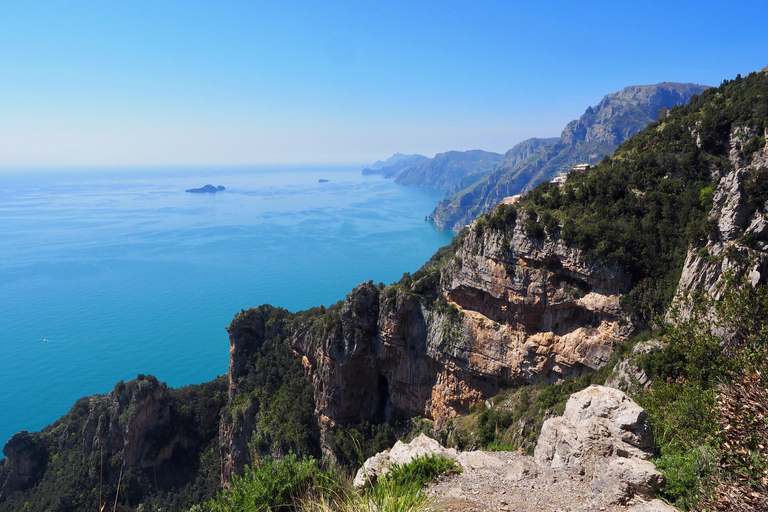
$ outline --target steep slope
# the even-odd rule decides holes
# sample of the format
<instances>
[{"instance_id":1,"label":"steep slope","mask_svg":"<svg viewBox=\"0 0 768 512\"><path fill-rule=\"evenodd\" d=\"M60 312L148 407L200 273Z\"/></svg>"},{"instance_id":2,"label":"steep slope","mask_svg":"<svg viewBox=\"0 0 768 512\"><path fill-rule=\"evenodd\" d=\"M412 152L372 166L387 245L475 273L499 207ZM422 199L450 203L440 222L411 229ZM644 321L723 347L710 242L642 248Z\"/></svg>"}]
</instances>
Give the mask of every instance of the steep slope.
<instances>
[{"instance_id":1,"label":"steep slope","mask_svg":"<svg viewBox=\"0 0 768 512\"><path fill-rule=\"evenodd\" d=\"M522 160L515 158L502 160L486 179L441 201L428 218L443 228L457 231L481 214L489 211L505 197L519 193L570 169L575 165L584 163L593 164L610 154L625 140L640 131L657 117L659 110L687 103L693 94L700 94L707 87L691 84L664 83L655 85L626 87L621 91L605 96L597 106L588 108L580 118L569 123L555 143L542 148Z\"/></svg>"},{"instance_id":2,"label":"steep slope","mask_svg":"<svg viewBox=\"0 0 768 512\"><path fill-rule=\"evenodd\" d=\"M0 511L39 510L75 511L99 509L99 504L113 503L116 511L135 510L140 503L160 505L173 510L186 509L217 491L221 465L215 451L218 440L219 414L226 402L226 379L220 378L208 383L174 390L150 376L140 375L136 380L118 383L112 392L104 396L96 395L78 400L68 414L38 433L21 432L13 437L3 449L8 458L0 461Z\"/></svg>"}]
</instances>

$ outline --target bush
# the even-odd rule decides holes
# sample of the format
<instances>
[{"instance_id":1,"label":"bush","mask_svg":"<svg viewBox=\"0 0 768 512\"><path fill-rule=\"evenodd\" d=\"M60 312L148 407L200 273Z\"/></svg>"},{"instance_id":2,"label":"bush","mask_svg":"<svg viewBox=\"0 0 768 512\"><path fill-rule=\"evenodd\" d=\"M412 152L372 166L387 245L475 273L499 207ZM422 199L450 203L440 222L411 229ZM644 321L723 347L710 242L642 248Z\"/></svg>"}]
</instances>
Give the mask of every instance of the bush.
<instances>
[{"instance_id":1,"label":"bush","mask_svg":"<svg viewBox=\"0 0 768 512\"><path fill-rule=\"evenodd\" d=\"M440 476L445 476L463 472L461 468L454 459L436 455L425 455L414 459L410 462L403 465L394 464L386 478L399 486L416 485L420 488L431 482Z\"/></svg>"},{"instance_id":2,"label":"bush","mask_svg":"<svg viewBox=\"0 0 768 512\"><path fill-rule=\"evenodd\" d=\"M321 491L331 494L341 489L340 478L335 472L322 470L316 460L308 458L300 459L291 454L281 460L276 460L266 457L258 461L254 467L247 467L243 477L234 476L230 489L222 492L203 508L210 512L266 512L276 510L297 510L309 491Z\"/></svg>"}]
</instances>

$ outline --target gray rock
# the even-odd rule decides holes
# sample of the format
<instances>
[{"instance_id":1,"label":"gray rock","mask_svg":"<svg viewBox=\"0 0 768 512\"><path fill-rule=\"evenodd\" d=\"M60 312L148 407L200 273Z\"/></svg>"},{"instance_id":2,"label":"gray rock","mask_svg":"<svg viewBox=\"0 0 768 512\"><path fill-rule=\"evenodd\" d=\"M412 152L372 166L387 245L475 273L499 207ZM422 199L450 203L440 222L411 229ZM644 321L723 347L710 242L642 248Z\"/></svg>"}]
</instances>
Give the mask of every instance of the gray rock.
<instances>
[{"instance_id":1,"label":"gray rock","mask_svg":"<svg viewBox=\"0 0 768 512\"><path fill-rule=\"evenodd\" d=\"M605 386L618 389L626 392L631 387L638 386L647 389L652 385L652 378L638 365L637 357L653 352L663 346L662 342L655 340L648 341L639 343L634 347L631 355L619 362L611 375L605 382Z\"/></svg>"},{"instance_id":2,"label":"gray rock","mask_svg":"<svg viewBox=\"0 0 768 512\"><path fill-rule=\"evenodd\" d=\"M543 425L535 451L535 459L540 465L564 469L572 474L582 475L591 480L593 493L601 495L605 501L612 503L625 503L636 496L649 497L663 485L663 477L647 459L651 455L652 439L646 420L647 413L623 392L609 387L594 385L571 396L562 417L548 419Z\"/></svg>"},{"instance_id":3,"label":"gray rock","mask_svg":"<svg viewBox=\"0 0 768 512\"><path fill-rule=\"evenodd\" d=\"M388 474L393 464L404 465L419 457L433 455L437 455L457 459L457 453L455 449L446 449L435 440L422 433L409 443L398 442L388 451L380 452L366 460L363 466L358 471L353 482L354 487L359 489L364 487L367 481L375 482L378 476Z\"/></svg>"},{"instance_id":4,"label":"gray rock","mask_svg":"<svg viewBox=\"0 0 768 512\"><path fill-rule=\"evenodd\" d=\"M663 501L658 499L653 499L655 500L638 504L629 508L627 512L679 512L679 509Z\"/></svg>"}]
</instances>

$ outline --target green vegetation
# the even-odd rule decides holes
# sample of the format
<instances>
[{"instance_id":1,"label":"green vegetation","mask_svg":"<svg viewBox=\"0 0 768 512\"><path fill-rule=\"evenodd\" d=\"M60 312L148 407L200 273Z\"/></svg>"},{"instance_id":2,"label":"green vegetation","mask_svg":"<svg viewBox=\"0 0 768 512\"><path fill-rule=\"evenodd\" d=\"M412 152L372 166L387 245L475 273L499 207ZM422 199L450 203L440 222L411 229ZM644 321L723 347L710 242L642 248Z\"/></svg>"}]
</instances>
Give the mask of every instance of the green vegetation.
<instances>
[{"instance_id":1,"label":"green vegetation","mask_svg":"<svg viewBox=\"0 0 768 512\"><path fill-rule=\"evenodd\" d=\"M463 472L456 460L436 455L425 455L414 459L410 462L404 465L394 464L390 469L390 473L383 477L391 482L394 486L405 487L412 485L420 489L429 483L441 476L446 476Z\"/></svg>"},{"instance_id":2,"label":"green vegetation","mask_svg":"<svg viewBox=\"0 0 768 512\"><path fill-rule=\"evenodd\" d=\"M269 457L259 460L253 468L247 468L243 477L234 477L231 488L221 492L213 499L197 508L205 512L250 512L289 511L337 511L416 512L429 509L429 501L423 491L425 485L439 476L452 474L462 471L455 460L437 456L418 457L406 465L392 465L391 472L370 483L362 492L354 491L340 473L334 469L324 468L314 459L300 459L291 454L280 460L274 460Z\"/></svg>"},{"instance_id":3,"label":"green vegetation","mask_svg":"<svg viewBox=\"0 0 768 512\"><path fill-rule=\"evenodd\" d=\"M621 268L631 277L632 286L621 302L628 311L647 321L657 318L669 304L676 288L683 262L689 246L700 246L713 232L714 226L706 216L712 204L713 176L727 172L731 167L727 152L732 127L741 126L755 133L753 146L758 147L768 123L767 76L763 73L753 73L747 77L725 82L718 88L709 89L700 96L694 95L687 106L672 108L664 121L653 123L645 130L622 144L613 157L605 159L587 172L571 174L562 187L544 181L513 207L525 213L525 234L532 239L561 238L566 244L579 246L586 260L596 259ZM480 218L474 229L480 233L489 228L504 232L513 227L517 215L510 215L505 207ZM768 187L764 172L758 171L747 183L747 191L761 208L768 197ZM500 219L511 218L502 227Z\"/></svg>"},{"instance_id":4,"label":"green vegetation","mask_svg":"<svg viewBox=\"0 0 768 512\"><path fill-rule=\"evenodd\" d=\"M684 509L698 509L708 506L721 510L727 505L718 494L724 487L733 490L749 503L750 496L768 495L768 455L763 448L768 437L765 401L768 379L765 369L768 361L768 287L752 288L749 284L729 282L725 287L723 300L714 302L698 297L693 298L694 315L677 325L667 327L664 335L665 349L640 358L642 366L655 379L651 390L638 396L641 405L648 410L656 441L657 463L669 482L665 490L666 497Z\"/></svg>"},{"instance_id":5,"label":"green vegetation","mask_svg":"<svg viewBox=\"0 0 768 512\"><path fill-rule=\"evenodd\" d=\"M336 494L343 489L344 483L341 475L331 470L321 468L316 459L307 458L299 459L293 453L280 460L275 460L269 457L258 460L253 467L246 467L243 477L235 475L229 489L221 492L213 499L205 504L201 509L207 512L267 512L275 510L293 511L299 509L303 501L310 492Z\"/></svg>"},{"instance_id":6,"label":"green vegetation","mask_svg":"<svg viewBox=\"0 0 768 512\"><path fill-rule=\"evenodd\" d=\"M78 400L66 415L39 433L27 435L38 445L44 471L36 486L15 493L0 503L0 511L43 510L75 511L99 509L99 503L108 504L109 510L129 512L141 504L147 509L182 510L210 498L219 490L220 466L217 441L219 412L227 397L225 376L204 384L171 389L150 376L139 375L136 380L118 383L110 396L122 406L113 410L104 396L88 397ZM150 459L176 436L183 438L189 448L174 450L171 457L161 464L144 468L126 468L120 455L111 451L106 432L110 429L117 430L132 418L132 409L141 398L167 391L166 399L169 409L169 421L162 426L146 433L146 457ZM104 439L105 449L85 451L84 441L95 442L94 434ZM10 466L8 458L0 462L0 481L5 482ZM97 431L85 440L82 433L93 427Z\"/></svg>"}]
</instances>

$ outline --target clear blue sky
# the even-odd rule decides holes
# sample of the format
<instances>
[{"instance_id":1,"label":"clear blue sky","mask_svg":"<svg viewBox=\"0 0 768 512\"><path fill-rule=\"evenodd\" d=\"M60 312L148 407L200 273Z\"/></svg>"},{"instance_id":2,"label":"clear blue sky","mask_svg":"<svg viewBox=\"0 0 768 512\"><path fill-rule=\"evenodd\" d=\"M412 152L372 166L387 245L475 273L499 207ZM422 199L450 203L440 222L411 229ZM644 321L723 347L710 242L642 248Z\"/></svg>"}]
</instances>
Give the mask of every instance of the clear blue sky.
<instances>
[{"instance_id":1,"label":"clear blue sky","mask_svg":"<svg viewBox=\"0 0 768 512\"><path fill-rule=\"evenodd\" d=\"M768 66L765 4L753 1L540 2L496 1L226 1L208 2L176 1L6 1L0 5L0 168L23 166L322 163L369 163L398 151L429 155L448 150L482 149L503 152L530 136L558 136L565 124L606 95L628 85L675 81L711 85Z\"/></svg>"}]
</instances>

